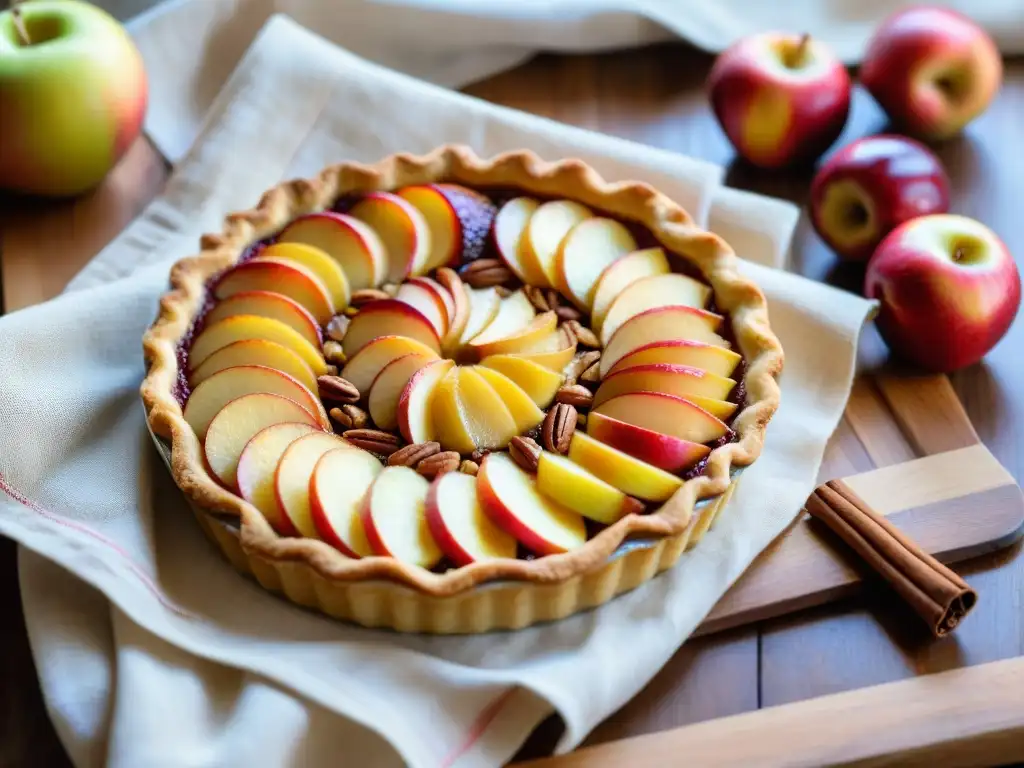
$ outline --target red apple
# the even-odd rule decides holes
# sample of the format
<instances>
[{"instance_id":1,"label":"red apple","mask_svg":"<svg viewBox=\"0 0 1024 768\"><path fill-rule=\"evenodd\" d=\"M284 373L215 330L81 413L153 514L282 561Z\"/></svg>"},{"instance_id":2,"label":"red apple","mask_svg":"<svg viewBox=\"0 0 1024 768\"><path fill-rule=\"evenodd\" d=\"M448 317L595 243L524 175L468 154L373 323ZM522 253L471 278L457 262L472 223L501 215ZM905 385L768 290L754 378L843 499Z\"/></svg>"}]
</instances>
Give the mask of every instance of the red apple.
<instances>
[{"instance_id":1,"label":"red apple","mask_svg":"<svg viewBox=\"0 0 1024 768\"><path fill-rule=\"evenodd\" d=\"M925 139L940 140L952 136L985 110L997 92L1002 78L1002 63L998 49L988 34L971 20L953 10L936 7L920 6L898 11L882 23L870 41L860 71L860 81L885 111L891 120L904 131Z\"/></svg>"},{"instance_id":2,"label":"red apple","mask_svg":"<svg viewBox=\"0 0 1024 768\"><path fill-rule=\"evenodd\" d=\"M740 155L756 166L772 169L801 164L815 160L836 140L845 125L850 105L851 81L842 63L827 46L806 36L771 32L742 38L718 57L709 76L708 85L712 108L725 133Z\"/></svg>"},{"instance_id":3,"label":"red apple","mask_svg":"<svg viewBox=\"0 0 1024 768\"><path fill-rule=\"evenodd\" d=\"M949 372L978 362L1004 336L1017 314L1021 300L1021 279L1014 260L1001 240L983 224L963 216L939 214L916 218L900 226L883 240L868 264L864 294L882 303L877 321L880 333L895 353L922 367L937 372Z\"/></svg>"},{"instance_id":4,"label":"red apple","mask_svg":"<svg viewBox=\"0 0 1024 768\"><path fill-rule=\"evenodd\" d=\"M817 233L838 255L851 260L866 261L886 234L903 222L921 215L947 212L949 207L949 179L937 156L918 141L895 135L878 135L866 137L850 143L829 159L816 174L812 183L810 201L810 216Z\"/></svg>"}]
</instances>

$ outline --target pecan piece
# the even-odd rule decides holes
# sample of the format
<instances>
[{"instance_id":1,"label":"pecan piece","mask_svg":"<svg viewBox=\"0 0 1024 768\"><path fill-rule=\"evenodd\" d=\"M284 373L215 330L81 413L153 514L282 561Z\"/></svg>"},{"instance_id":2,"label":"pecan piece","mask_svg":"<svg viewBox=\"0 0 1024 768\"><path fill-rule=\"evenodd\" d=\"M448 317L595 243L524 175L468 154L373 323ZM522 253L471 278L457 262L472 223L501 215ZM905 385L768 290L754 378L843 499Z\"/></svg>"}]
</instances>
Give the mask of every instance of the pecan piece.
<instances>
[{"instance_id":1,"label":"pecan piece","mask_svg":"<svg viewBox=\"0 0 1024 768\"><path fill-rule=\"evenodd\" d=\"M322 400L344 403L356 403L360 398L360 394L357 388L349 381L339 376L321 375L317 380L319 395Z\"/></svg>"},{"instance_id":2,"label":"pecan piece","mask_svg":"<svg viewBox=\"0 0 1024 768\"><path fill-rule=\"evenodd\" d=\"M523 289L524 293L535 309L544 312L550 311L552 308L546 299L544 290L536 286L526 285Z\"/></svg>"},{"instance_id":3,"label":"pecan piece","mask_svg":"<svg viewBox=\"0 0 1024 768\"><path fill-rule=\"evenodd\" d=\"M600 358L600 352L595 350L587 352L577 352L572 360L566 367L563 372L565 377L566 384L575 384L582 373L597 362Z\"/></svg>"},{"instance_id":4,"label":"pecan piece","mask_svg":"<svg viewBox=\"0 0 1024 768\"><path fill-rule=\"evenodd\" d=\"M330 417L333 419L345 429L362 429L368 422L368 414L363 409L351 404L347 404L337 408L332 408L329 412Z\"/></svg>"},{"instance_id":5,"label":"pecan piece","mask_svg":"<svg viewBox=\"0 0 1024 768\"><path fill-rule=\"evenodd\" d=\"M428 479L432 479L445 473L458 470L461 458L459 453L455 451L444 451L430 456L420 461L416 467L416 471Z\"/></svg>"},{"instance_id":6,"label":"pecan piece","mask_svg":"<svg viewBox=\"0 0 1024 768\"><path fill-rule=\"evenodd\" d=\"M600 341L590 328L585 326L577 320L570 320L565 324L581 346L598 349L602 346Z\"/></svg>"},{"instance_id":7,"label":"pecan piece","mask_svg":"<svg viewBox=\"0 0 1024 768\"><path fill-rule=\"evenodd\" d=\"M398 449L399 439L394 435L380 430L363 428L348 429L341 434L346 440L356 447L388 457Z\"/></svg>"},{"instance_id":8,"label":"pecan piece","mask_svg":"<svg viewBox=\"0 0 1024 768\"><path fill-rule=\"evenodd\" d=\"M423 460L440 452L441 447L439 443L434 441L425 442L412 444L402 447L390 455L387 463L391 466L398 466L415 467Z\"/></svg>"},{"instance_id":9,"label":"pecan piece","mask_svg":"<svg viewBox=\"0 0 1024 768\"><path fill-rule=\"evenodd\" d=\"M373 301L390 299L391 295L383 290L372 288L364 288L353 292L350 298L350 306L360 308Z\"/></svg>"},{"instance_id":10,"label":"pecan piece","mask_svg":"<svg viewBox=\"0 0 1024 768\"><path fill-rule=\"evenodd\" d=\"M571 405L578 408L589 408L593 400L593 395L587 387L578 384L574 384L561 387L556 394L555 399L556 403L562 403Z\"/></svg>"},{"instance_id":11,"label":"pecan piece","mask_svg":"<svg viewBox=\"0 0 1024 768\"><path fill-rule=\"evenodd\" d=\"M474 476L478 475L479 465L474 461L468 459L462 461L459 467L460 472Z\"/></svg>"},{"instance_id":12,"label":"pecan piece","mask_svg":"<svg viewBox=\"0 0 1024 768\"><path fill-rule=\"evenodd\" d=\"M542 451L541 447L536 441L531 438L522 436L515 436L510 442L508 446L509 455L519 466L528 472L536 473L540 456Z\"/></svg>"},{"instance_id":13,"label":"pecan piece","mask_svg":"<svg viewBox=\"0 0 1024 768\"><path fill-rule=\"evenodd\" d=\"M577 411L574 406L566 403L556 403L547 413L542 426L542 440L544 448L550 451L566 455L577 424Z\"/></svg>"},{"instance_id":14,"label":"pecan piece","mask_svg":"<svg viewBox=\"0 0 1024 768\"><path fill-rule=\"evenodd\" d=\"M600 374L600 367L599 362L595 362L579 376L579 380L591 383L599 383L601 379Z\"/></svg>"},{"instance_id":15,"label":"pecan piece","mask_svg":"<svg viewBox=\"0 0 1024 768\"><path fill-rule=\"evenodd\" d=\"M555 307L554 311L559 318L564 321L577 321L582 317L582 313L574 307L566 305Z\"/></svg>"},{"instance_id":16,"label":"pecan piece","mask_svg":"<svg viewBox=\"0 0 1024 768\"><path fill-rule=\"evenodd\" d=\"M337 314L328 323L326 327L326 334L330 339L340 343L344 340L344 337L351 319L343 314Z\"/></svg>"},{"instance_id":17,"label":"pecan piece","mask_svg":"<svg viewBox=\"0 0 1024 768\"><path fill-rule=\"evenodd\" d=\"M462 267L459 274L464 282L475 288L481 288L500 285L509 281L513 276L511 271L501 260L494 258L482 258L474 261Z\"/></svg>"}]
</instances>

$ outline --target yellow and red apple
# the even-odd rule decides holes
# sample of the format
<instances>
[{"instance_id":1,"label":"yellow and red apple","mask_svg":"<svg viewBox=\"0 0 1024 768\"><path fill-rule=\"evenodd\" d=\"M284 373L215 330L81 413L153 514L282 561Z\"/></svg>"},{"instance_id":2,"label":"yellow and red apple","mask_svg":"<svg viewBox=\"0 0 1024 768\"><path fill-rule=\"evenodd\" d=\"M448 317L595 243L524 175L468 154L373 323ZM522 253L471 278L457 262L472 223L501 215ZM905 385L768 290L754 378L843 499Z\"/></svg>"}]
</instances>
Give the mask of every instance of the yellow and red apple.
<instances>
[{"instance_id":1,"label":"yellow and red apple","mask_svg":"<svg viewBox=\"0 0 1024 768\"><path fill-rule=\"evenodd\" d=\"M512 558L516 556L517 544L516 539L497 526L484 512L479 501L476 478L460 472L450 472L441 475L434 480L429 489L426 500L426 520L432 537L447 557L459 566L495 558Z\"/></svg>"}]
</instances>

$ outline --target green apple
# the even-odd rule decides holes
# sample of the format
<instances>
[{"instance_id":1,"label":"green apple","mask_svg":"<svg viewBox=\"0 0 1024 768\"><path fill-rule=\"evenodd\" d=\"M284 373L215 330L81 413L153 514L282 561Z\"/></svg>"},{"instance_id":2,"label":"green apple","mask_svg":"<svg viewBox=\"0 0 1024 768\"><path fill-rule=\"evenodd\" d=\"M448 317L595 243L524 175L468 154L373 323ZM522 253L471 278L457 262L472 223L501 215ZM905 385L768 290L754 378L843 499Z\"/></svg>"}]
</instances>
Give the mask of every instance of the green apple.
<instances>
[{"instance_id":1,"label":"green apple","mask_svg":"<svg viewBox=\"0 0 1024 768\"><path fill-rule=\"evenodd\" d=\"M97 185L127 150L140 132L147 104L147 80L141 56L125 29L108 13L80 0L30 0L0 14L0 189L47 196L66 196L80 193Z\"/></svg>"}]
</instances>

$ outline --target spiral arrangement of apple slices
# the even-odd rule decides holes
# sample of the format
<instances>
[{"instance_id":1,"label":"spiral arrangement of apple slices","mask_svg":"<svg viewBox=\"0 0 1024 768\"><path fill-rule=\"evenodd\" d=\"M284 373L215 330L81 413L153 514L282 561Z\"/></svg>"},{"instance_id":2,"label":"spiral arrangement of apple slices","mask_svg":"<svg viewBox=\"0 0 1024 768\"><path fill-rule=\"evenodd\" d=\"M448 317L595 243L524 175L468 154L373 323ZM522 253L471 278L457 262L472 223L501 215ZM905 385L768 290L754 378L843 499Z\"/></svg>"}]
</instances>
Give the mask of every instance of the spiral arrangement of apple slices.
<instances>
[{"instance_id":1,"label":"spiral arrangement of apple slices","mask_svg":"<svg viewBox=\"0 0 1024 768\"><path fill-rule=\"evenodd\" d=\"M450 183L363 194L345 213L327 211L303 216L210 285L213 302L187 352L188 396L183 415L203 445L208 469L221 484L255 506L281 535L320 538L350 557L390 556L431 569L445 557L457 566L490 558L516 557L519 545L537 555L569 551L587 541L586 518L604 525L668 499L683 482L680 474L696 466L729 431L726 422L738 406L729 399L740 357L721 334L723 317L707 310L712 290L700 281L671 270L670 257L659 247L640 249L626 226L571 200L540 201L523 195L497 206L477 191ZM438 270L456 269L484 255L496 255L527 285L556 290L584 314L603 347L599 379L585 427L574 432L566 455L542 451L534 474L523 470L502 448L542 424L578 348L553 311L538 312L522 289L472 288ZM373 425L412 444L433 441L464 456L487 450L476 475L448 472L430 481L407 466L390 466L336 434L318 395L318 377L332 370L323 355L324 327L340 313L351 317L341 342L345 360L339 374L356 388ZM398 283L391 296L350 308L353 292Z\"/></svg>"}]
</instances>

